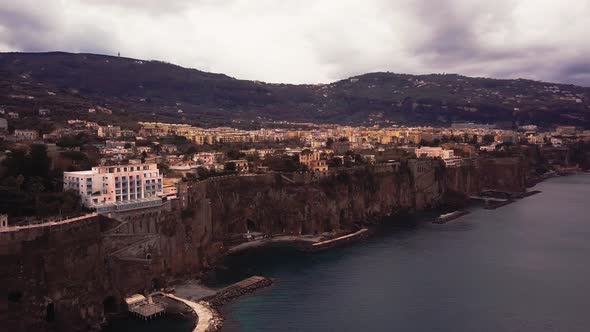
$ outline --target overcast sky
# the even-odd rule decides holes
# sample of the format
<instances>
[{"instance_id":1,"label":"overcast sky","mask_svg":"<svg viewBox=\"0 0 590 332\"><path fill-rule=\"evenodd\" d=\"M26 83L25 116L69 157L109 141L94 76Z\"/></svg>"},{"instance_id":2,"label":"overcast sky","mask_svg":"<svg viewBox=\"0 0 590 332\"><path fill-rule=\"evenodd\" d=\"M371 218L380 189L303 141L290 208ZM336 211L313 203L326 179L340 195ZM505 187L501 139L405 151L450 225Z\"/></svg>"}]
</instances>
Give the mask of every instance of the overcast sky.
<instances>
[{"instance_id":1,"label":"overcast sky","mask_svg":"<svg viewBox=\"0 0 590 332\"><path fill-rule=\"evenodd\" d=\"M0 51L51 51L56 50L110 54L143 59L157 59L207 71L224 73L237 78L286 83L324 83L371 71L389 71L401 73L458 73L473 76L488 76L502 78L525 78L590 85L590 0L282 0L0 0Z\"/></svg>"}]
</instances>

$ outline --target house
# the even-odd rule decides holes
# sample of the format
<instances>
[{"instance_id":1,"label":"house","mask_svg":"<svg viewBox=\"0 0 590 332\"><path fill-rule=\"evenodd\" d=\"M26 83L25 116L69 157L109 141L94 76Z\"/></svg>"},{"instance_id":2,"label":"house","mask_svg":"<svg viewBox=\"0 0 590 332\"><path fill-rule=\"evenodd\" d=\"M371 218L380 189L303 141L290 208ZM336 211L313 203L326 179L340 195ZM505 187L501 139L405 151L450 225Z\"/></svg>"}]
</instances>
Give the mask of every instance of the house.
<instances>
[{"instance_id":1,"label":"house","mask_svg":"<svg viewBox=\"0 0 590 332\"><path fill-rule=\"evenodd\" d=\"M8 131L8 123L6 119L2 118L0 118L0 132L4 132Z\"/></svg>"},{"instance_id":2,"label":"house","mask_svg":"<svg viewBox=\"0 0 590 332\"><path fill-rule=\"evenodd\" d=\"M325 160L320 160L320 152L316 150L312 151L308 149L304 149L299 156L299 162L303 165L307 166L310 171L319 172L326 172L328 169L328 167Z\"/></svg>"},{"instance_id":3,"label":"house","mask_svg":"<svg viewBox=\"0 0 590 332\"><path fill-rule=\"evenodd\" d=\"M248 160L229 160L227 164L235 165L235 171L241 173L247 173L249 170Z\"/></svg>"},{"instance_id":4,"label":"house","mask_svg":"<svg viewBox=\"0 0 590 332\"><path fill-rule=\"evenodd\" d=\"M18 130L18 129L14 131L14 135L17 141L33 141L39 138L39 134L38 131L34 130Z\"/></svg>"},{"instance_id":5,"label":"house","mask_svg":"<svg viewBox=\"0 0 590 332\"><path fill-rule=\"evenodd\" d=\"M107 126L99 126L98 128L97 135L100 137L111 137L116 138L121 137L121 127L119 126L115 126L109 125Z\"/></svg>"}]
</instances>

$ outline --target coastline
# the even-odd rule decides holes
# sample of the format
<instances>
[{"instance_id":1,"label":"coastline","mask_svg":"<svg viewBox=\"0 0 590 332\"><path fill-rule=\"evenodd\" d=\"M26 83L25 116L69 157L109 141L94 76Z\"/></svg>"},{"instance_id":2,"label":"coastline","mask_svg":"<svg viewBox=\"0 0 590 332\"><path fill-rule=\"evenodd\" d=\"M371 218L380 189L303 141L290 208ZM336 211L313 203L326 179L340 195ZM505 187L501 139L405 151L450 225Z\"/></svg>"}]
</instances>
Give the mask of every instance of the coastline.
<instances>
[{"instance_id":1,"label":"coastline","mask_svg":"<svg viewBox=\"0 0 590 332\"><path fill-rule=\"evenodd\" d=\"M232 247L224 254L222 258L253 249L268 249L278 245L286 245L302 251L311 253L331 249L341 245L352 243L359 240L364 239L374 234L379 226L374 225L372 226L367 226L358 231L330 238L324 238L327 236L305 235L301 236L291 235L287 235L250 241ZM248 295L263 287L271 285L267 284L261 287L256 287L232 295L227 299L216 304L205 302L201 302L208 307L216 321L216 329L212 330L206 330L206 332L216 331L220 331L222 326L223 318L218 309L224 305L240 297ZM493 208L499 208L539 193L541 192L537 190L527 191L520 193L515 193L514 199L511 199L506 203ZM547 177L546 173L541 179L537 178L533 184L528 184L527 189L531 188L544 181L556 177L567 176L581 173L588 174L588 172L582 171L577 173L563 174L553 173ZM462 213L451 220L459 219L469 212L466 210L460 210L467 213ZM475 205L468 201L465 206L465 208ZM213 299L215 295L208 298Z\"/></svg>"}]
</instances>

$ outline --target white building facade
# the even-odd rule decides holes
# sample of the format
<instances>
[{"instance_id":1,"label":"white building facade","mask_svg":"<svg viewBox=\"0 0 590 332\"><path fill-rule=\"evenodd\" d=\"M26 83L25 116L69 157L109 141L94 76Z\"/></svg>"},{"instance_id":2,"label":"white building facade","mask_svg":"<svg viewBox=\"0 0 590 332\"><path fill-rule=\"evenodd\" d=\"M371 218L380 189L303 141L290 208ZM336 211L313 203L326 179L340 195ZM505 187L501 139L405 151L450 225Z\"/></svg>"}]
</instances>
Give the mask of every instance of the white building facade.
<instances>
[{"instance_id":1,"label":"white building facade","mask_svg":"<svg viewBox=\"0 0 590 332\"><path fill-rule=\"evenodd\" d=\"M435 158L449 159L454 157L454 151L452 150L446 150L440 147L422 147L420 148L415 150L416 157L420 157L424 155L428 157Z\"/></svg>"},{"instance_id":2,"label":"white building facade","mask_svg":"<svg viewBox=\"0 0 590 332\"><path fill-rule=\"evenodd\" d=\"M161 202L162 188L162 177L156 164L131 164L127 165L104 166L94 167L88 171L64 172L64 190L75 190L80 194L83 204L88 207L97 208L97 210L113 210L127 207L129 208L145 206L146 205L141 203L154 203Z\"/></svg>"},{"instance_id":3,"label":"white building facade","mask_svg":"<svg viewBox=\"0 0 590 332\"><path fill-rule=\"evenodd\" d=\"M444 149L440 147L422 147L415 150L415 154L419 157L424 156L432 158L441 158L444 162L446 167L453 167L460 166L463 162L463 158L454 155L454 150L450 150Z\"/></svg>"}]
</instances>

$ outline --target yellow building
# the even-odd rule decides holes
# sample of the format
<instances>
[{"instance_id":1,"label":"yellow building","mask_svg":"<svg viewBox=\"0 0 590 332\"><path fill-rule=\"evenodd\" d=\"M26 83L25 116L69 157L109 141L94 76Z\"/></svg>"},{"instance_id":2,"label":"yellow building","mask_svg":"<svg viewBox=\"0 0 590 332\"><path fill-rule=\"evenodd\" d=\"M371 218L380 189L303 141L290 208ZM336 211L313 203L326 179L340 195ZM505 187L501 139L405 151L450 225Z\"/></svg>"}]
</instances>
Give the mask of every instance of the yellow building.
<instances>
[{"instance_id":1,"label":"yellow building","mask_svg":"<svg viewBox=\"0 0 590 332\"><path fill-rule=\"evenodd\" d=\"M328 169L328 167L325 160L321 160L320 156L320 152L316 150L313 151L306 149L299 155L299 162L304 165L307 166L310 171L317 172L326 172Z\"/></svg>"}]
</instances>

